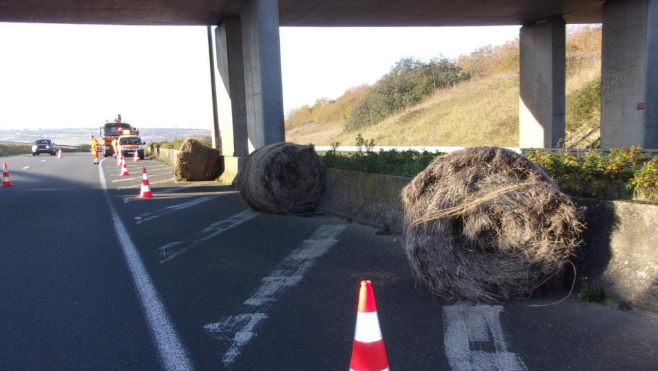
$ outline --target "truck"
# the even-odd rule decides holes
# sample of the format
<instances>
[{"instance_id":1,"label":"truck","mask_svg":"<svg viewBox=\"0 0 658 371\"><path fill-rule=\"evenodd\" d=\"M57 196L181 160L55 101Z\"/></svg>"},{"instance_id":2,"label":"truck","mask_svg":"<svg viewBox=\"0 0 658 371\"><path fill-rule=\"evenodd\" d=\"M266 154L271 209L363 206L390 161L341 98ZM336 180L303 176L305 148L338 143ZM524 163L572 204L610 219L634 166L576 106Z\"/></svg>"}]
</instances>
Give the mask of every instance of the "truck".
<instances>
[{"instance_id":1,"label":"truck","mask_svg":"<svg viewBox=\"0 0 658 371\"><path fill-rule=\"evenodd\" d=\"M101 149L105 157L112 156L115 154L114 149L112 145L112 141L116 138L118 138L123 135L128 135L139 136L139 130L127 123L123 122L107 122L99 130Z\"/></svg>"},{"instance_id":2,"label":"truck","mask_svg":"<svg viewBox=\"0 0 658 371\"><path fill-rule=\"evenodd\" d=\"M119 136L118 148L119 154L123 157L129 158L135 156L139 157L142 161L144 158L144 147L146 143L142 141L138 135L127 134Z\"/></svg>"}]
</instances>

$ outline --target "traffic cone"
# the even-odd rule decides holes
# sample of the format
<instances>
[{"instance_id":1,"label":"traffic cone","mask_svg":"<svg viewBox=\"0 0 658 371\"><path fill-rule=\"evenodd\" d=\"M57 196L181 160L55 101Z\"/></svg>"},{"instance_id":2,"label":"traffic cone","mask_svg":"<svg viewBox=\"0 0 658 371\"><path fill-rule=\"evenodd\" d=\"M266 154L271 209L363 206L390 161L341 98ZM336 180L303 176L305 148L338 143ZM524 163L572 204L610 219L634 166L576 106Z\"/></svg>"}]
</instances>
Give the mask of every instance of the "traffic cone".
<instances>
[{"instance_id":1,"label":"traffic cone","mask_svg":"<svg viewBox=\"0 0 658 371\"><path fill-rule=\"evenodd\" d=\"M129 174L126 161L124 156L122 160L123 161L122 166L122 173L121 171L120 176L129 176Z\"/></svg>"},{"instance_id":2,"label":"traffic cone","mask_svg":"<svg viewBox=\"0 0 658 371\"><path fill-rule=\"evenodd\" d=\"M116 155L117 161L117 166L122 166L122 158L120 154L118 154Z\"/></svg>"},{"instance_id":3,"label":"traffic cone","mask_svg":"<svg viewBox=\"0 0 658 371\"><path fill-rule=\"evenodd\" d=\"M61 159L62 158L63 158L62 150L60 148L57 156L57 158Z\"/></svg>"},{"instance_id":4,"label":"traffic cone","mask_svg":"<svg viewBox=\"0 0 658 371\"><path fill-rule=\"evenodd\" d=\"M358 307L355 334L353 344L352 356L350 366L350 371L388 371L389 369L386 353L378 319L374 296L371 283L368 279L361 282L360 294Z\"/></svg>"},{"instance_id":5,"label":"traffic cone","mask_svg":"<svg viewBox=\"0 0 658 371\"><path fill-rule=\"evenodd\" d=\"M142 184L140 194L137 198L153 198L153 195L151 191L147 175L147 172L145 166L143 169L143 173Z\"/></svg>"},{"instance_id":6,"label":"traffic cone","mask_svg":"<svg viewBox=\"0 0 658 371\"><path fill-rule=\"evenodd\" d=\"M7 164L8 163L4 162L3 169L2 187L6 187L15 185L11 182L10 178L10 175L8 169Z\"/></svg>"},{"instance_id":7,"label":"traffic cone","mask_svg":"<svg viewBox=\"0 0 658 371\"><path fill-rule=\"evenodd\" d=\"M138 151L135 151L134 156L134 162L140 162L140 159L138 155Z\"/></svg>"}]
</instances>

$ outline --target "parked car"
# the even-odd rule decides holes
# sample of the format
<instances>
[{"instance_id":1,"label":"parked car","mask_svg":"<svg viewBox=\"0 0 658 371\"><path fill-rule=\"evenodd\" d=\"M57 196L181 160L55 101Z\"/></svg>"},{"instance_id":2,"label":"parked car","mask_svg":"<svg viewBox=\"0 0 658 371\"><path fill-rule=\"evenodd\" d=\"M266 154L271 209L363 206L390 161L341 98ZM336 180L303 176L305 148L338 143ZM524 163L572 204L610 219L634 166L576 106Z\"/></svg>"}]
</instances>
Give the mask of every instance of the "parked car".
<instances>
[{"instance_id":1,"label":"parked car","mask_svg":"<svg viewBox=\"0 0 658 371\"><path fill-rule=\"evenodd\" d=\"M57 151L55 143L49 139L38 139L33 142L32 147L32 156L38 155L41 153L47 153L51 155L56 155Z\"/></svg>"}]
</instances>

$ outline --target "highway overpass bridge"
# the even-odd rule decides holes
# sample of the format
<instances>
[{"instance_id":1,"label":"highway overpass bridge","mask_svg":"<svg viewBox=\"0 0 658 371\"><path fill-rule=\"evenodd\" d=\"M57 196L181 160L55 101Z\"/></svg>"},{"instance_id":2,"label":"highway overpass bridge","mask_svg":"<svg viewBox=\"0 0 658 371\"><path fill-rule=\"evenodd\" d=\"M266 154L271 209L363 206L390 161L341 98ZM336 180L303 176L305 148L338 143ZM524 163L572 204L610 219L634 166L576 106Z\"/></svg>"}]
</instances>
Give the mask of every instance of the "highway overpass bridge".
<instances>
[{"instance_id":1,"label":"highway overpass bridge","mask_svg":"<svg viewBox=\"0 0 658 371\"><path fill-rule=\"evenodd\" d=\"M555 147L565 135L565 23L603 23L601 133L603 147L641 145L647 148L658 148L658 0L326 0L96 0L92 2L81 0L0 0L0 21L138 25L199 25L218 26L208 34L213 74L218 71L219 87L212 90L216 95L215 134L221 126L221 139L228 169L237 169L238 160L255 148L285 139L280 60L279 26L453 26L522 25L520 36L520 147Z\"/></svg>"}]
</instances>

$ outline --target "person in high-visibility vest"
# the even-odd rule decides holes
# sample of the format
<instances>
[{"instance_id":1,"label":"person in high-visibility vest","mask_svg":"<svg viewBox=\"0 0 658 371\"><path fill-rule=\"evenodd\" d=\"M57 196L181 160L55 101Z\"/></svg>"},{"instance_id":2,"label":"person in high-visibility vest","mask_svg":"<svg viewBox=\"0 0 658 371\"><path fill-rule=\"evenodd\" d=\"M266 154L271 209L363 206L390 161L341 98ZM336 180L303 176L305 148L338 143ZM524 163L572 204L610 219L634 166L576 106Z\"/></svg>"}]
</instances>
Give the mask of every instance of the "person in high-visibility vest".
<instances>
[{"instance_id":1,"label":"person in high-visibility vest","mask_svg":"<svg viewBox=\"0 0 658 371\"><path fill-rule=\"evenodd\" d=\"M117 137L116 137L112 140L113 154L114 152L113 156L116 158L118 155L118 141L119 141Z\"/></svg>"},{"instance_id":2,"label":"person in high-visibility vest","mask_svg":"<svg viewBox=\"0 0 658 371\"><path fill-rule=\"evenodd\" d=\"M98 164L99 163L97 150L98 144L98 142L96 138L92 135L91 138L91 149L93 161L94 164Z\"/></svg>"}]
</instances>

